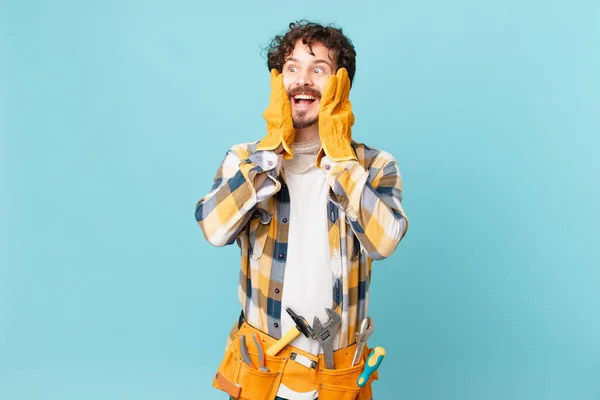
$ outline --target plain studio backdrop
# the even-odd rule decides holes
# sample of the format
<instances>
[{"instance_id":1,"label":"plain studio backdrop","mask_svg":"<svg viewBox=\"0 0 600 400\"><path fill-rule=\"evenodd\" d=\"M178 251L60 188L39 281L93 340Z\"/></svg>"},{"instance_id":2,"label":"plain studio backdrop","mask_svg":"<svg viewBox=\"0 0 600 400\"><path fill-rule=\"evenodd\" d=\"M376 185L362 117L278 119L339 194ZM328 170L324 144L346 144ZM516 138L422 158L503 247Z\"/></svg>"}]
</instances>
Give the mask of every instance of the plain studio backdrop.
<instances>
[{"instance_id":1,"label":"plain studio backdrop","mask_svg":"<svg viewBox=\"0 0 600 400\"><path fill-rule=\"evenodd\" d=\"M0 264L0 400L225 399L210 383L223 353L227 333L238 315L237 283L240 250L236 247L215 248L208 244L194 218L194 204L210 190L216 169L232 144L260 139L266 130L262 114L269 99L269 74L261 49L292 21L304 18L341 26L357 48L357 72L351 98L356 117L353 138L394 154L404 178L404 205L412 226L392 257L374 264L370 313L377 326L369 344L387 348L374 399L449 400L596 400L600 398L600 298L598 152L600 145L600 4L596 1L410 1L348 2L59 1L0 1L0 198L2 210Z\"/></svg>"}]
</instances>

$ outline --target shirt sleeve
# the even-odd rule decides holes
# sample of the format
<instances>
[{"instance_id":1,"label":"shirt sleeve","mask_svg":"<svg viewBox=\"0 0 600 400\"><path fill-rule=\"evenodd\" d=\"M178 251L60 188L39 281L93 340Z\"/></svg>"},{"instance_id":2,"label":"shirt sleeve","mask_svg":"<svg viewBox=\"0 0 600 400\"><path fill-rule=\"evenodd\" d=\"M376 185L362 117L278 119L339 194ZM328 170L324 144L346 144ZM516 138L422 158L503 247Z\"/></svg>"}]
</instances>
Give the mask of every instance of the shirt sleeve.
<instances>
[{"instance_id":1,"label":"shirt sleeve","mask_svg":"<svg viewBox=\"0 0 600 400\"><path fill-rule=\"evenodd\" d=\"M328 183L331 189L333 199L344 211L351 227L365 251L374 260L384 259L392 254L408 229L408 220L402 206L402 181L397 161L388 153L382 152L371 161L367 171L360 162L354 160L337 162L332 161L325 157L321 160L321 168L327 178Z\"/></svg>"},{"instance_id":2,"label":"shirt sleeve","mask_svg":"<svg viewBox=\"0 0 600 400\"><path fill-rule=\"evenodd\" d=\"M248 221L259 202L278 192L281 187L278 177L281 166L281 157L272 151L259 151L252 153L243 145L238 145L228 151L214 179L214 183L210 192L197 202L195 209L196 219L208 241L215 246L223 246L233 243ZM260 188L256 188L254 183L256 176L263 172L267 172L267 178Z\"/></svg>"}]
</instances>

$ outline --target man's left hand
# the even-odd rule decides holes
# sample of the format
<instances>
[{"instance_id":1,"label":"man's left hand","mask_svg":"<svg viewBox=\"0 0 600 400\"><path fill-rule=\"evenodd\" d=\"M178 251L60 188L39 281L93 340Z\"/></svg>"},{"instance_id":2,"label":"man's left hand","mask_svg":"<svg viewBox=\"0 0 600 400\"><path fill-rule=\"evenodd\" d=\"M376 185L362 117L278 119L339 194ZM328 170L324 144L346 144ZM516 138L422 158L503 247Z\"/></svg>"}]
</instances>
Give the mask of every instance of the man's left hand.
<instances>
[{"instance_id":1,"label":"man's left hand","mask_svg":"<svg viewBox=\"0 0 600 400\"><path fill-rule=\"evenodd\" d=\"M351 104L349 100L349 94L351 85L346 68L340 68L335 75L332 75L325 86L320 102L319 117L319 132L322 148L317 157L317 165L320 165L321 158L325 155L333 161L357 160L356 155L351 145L351 128L354 123L354 117Z\"/></svg>"}]
</instances>

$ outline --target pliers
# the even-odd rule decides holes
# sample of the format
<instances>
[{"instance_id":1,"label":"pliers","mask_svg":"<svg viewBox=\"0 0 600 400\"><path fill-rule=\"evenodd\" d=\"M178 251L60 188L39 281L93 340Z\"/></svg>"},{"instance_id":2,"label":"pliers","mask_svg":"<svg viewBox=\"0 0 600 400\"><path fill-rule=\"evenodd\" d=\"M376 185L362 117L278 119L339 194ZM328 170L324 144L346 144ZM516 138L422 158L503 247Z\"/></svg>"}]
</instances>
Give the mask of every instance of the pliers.
<instances>
[{"instance_id":1,"label":"pliers","mask_svg":"<svg viewBox=\"0 0 600 400\"><path fill-rule=\"evenodd\" d=\"M264 349L260 340L257 334L253 332L252 335L258 354L259 367L257 368L254 364L248 352L248 348L246 342L246 335L239 335L240 345L240 351L242 355L243 360L246 364L252 368L257 369L264 372L269 372L269 369L265 365L265 358Z\"/></svg>"}]
</instances>

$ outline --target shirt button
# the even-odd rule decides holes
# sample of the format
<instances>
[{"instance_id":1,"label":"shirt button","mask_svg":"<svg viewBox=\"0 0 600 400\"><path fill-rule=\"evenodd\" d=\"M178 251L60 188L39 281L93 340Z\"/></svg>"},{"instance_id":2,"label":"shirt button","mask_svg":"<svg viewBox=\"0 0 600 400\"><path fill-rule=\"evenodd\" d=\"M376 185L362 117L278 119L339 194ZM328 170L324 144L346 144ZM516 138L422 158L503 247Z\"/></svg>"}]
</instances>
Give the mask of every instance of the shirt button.
<instances>
[{"instance_id":1,"label":"shirt button","mask_svg":"<svg viewBox=\"0 0 600 400\"><path fill-rule=\"evenodd\" d=\"M268 166L272 166L273 164L273 162L271 161L269 161L267 162Z\"/></svg>"},{"instance_id":2,"label":"shirt button","mask_svg":"<svg viewBox=\"0 0 600 400\"><path fill-rule=\"evenodd\" d=\"M287 223L288 219L287 221L287 218L284 217L282 220L283 223Z\"/></svg>"},{"instance_id":3,"label":"shirt button","mask_svg":"<svg viewBox=\"0 0 600 400\"><path fill-rule=\"evenodd\" d=\"M330 170L331 166L328 164L326 164L325 167L326 170Z\"/></svg>"},{"instance_id":4,"label":"shirt button","mask_svg":"<svg viewBox=\"0 0 600 400\"><path fill-rule=\"evenodd\" d=\"M278 323L274 323L274 327L277 328L278 328L279 324L278 326Z\"/></svg>"},{"instance_id":5,"label":"shirt button","mask_svg":"<svg viewBox=\"0 0 600 400\"><path fill-rule=\"evenodd\" d=\"M284 258L284 253L282 252L281 251L278 255L279 258L282 259Z\"/></svg>"},{"instance_id":6,"label":"shirt button","mask_svg":"<svg viewBox=\"0 0 600 400\"><path fill-rule=\"evenodd\" d=\"M279 288L275 288L275 293L277 294L281 293L280 292Z\"/></svg>"}]
</instances>

